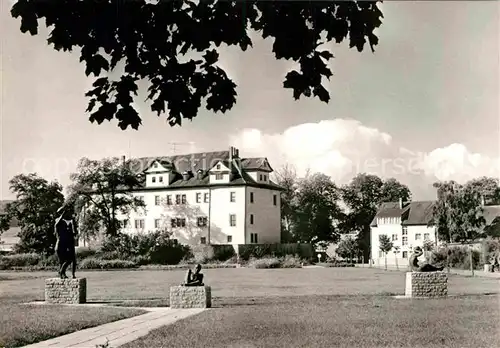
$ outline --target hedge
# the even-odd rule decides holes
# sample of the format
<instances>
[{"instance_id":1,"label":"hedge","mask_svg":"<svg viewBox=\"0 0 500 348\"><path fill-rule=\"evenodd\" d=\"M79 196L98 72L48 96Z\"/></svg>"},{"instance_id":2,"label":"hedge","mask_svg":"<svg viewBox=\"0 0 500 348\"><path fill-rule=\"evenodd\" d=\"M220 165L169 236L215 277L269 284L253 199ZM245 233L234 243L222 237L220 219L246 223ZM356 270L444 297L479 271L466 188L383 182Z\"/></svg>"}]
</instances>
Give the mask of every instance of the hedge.
<instances>
[{"instance_id":1,"label":"hedge","mask_svg":"<svg viewBox=\"0 0 500 348\"><path fill-rule=\"evenodd\" d=\"M288 256L295 256L300 259L311 259L314 254L313 246L309 244L289 243L291 244L248 244L238 245L240 259L246 261L252 258L276 257L278 258Z\"/></svg>"}]
</instances>

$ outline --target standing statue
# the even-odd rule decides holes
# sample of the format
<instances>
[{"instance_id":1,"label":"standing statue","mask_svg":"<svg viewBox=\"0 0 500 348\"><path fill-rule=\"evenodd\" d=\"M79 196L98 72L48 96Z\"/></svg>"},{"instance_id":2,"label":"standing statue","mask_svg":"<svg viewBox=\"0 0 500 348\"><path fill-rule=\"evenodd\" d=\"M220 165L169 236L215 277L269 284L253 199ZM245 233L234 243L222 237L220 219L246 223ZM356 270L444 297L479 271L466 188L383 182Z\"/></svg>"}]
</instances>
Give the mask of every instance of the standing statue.
<instances>
[{"instance_id":1,"label":"standing statue","mask_svg":"<svg viewBox=\"0 0 500 348\"><path fill-rule=\"evenodd\" d=\"M60 265L60 268L58 273L61 279L67 279L66 270L71 263L72 265L72 278L75 279L76 264L75 237L77 236L76 229L73 219L72 209L67 205L63 205L57 212L60 216L56 219L55 226L55 234L57 239L55 247L55 251L58 257Z\"/></svg>"},{"instance_id":2,"label":"standing statue","mask_svg":"<svg viewBox=\"0 0 500 348\"><path fill-rule=\"evenodd\" d=\"M417 272L430 272L441 271L445 268L443 267L436 267L428 263L424 263L423 265L419 265L418 256L419 258L422 254L423 256L423 251L420 247L416 247L413 253L410 258L410 266L412 271Z\"/></svg>"},{"instance_id":3,"label":"standing statue","mask_svg":"<svg viewBox=\"0 0 500 348\"><path fill-rule=\"evenodd\" d=\"M186 286L204 286L203 281L203 275L204 274L200 273L202 267L199 263L197 265L194 272L193 272L189 269L186 274L185 282L181 285Z\"/></svg>"}]
</instances>

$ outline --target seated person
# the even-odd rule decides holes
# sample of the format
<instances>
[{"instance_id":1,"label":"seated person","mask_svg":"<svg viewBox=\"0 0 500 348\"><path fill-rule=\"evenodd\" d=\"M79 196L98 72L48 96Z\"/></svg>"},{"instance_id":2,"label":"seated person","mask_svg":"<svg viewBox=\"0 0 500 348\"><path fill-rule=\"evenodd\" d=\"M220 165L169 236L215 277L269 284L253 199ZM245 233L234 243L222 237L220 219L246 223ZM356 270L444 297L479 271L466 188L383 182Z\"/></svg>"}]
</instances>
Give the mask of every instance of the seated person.
<instances>
[{"instance_id":1,"label":"seated person","mask_svg":"<svg viewBox=\"0 0 500 348\"><path fill-rule=\"evenodd\" d=\"M198 264L195 269L195 272L192 272L190 268L187 273L185 283L181 285L188 286L203 286L203 275L204 274L200 273L201 269L202 268L200 264Z\"/></svg>"},{"instance_id":2,"label":"seated person","mask_svg":"<svg viewBox=\"0 0 500 348\"><path fill-rule=\"evenodd\" d=\"M422 255L423 253L422 249L420 247L416 247L411 257L410 258L410 266L412 271L417 272L430 272L441 271L445 268L443 267L436 267L428 263L424 263L423 265L419 265L418 257Z\"/></svg>"}]
</instances>

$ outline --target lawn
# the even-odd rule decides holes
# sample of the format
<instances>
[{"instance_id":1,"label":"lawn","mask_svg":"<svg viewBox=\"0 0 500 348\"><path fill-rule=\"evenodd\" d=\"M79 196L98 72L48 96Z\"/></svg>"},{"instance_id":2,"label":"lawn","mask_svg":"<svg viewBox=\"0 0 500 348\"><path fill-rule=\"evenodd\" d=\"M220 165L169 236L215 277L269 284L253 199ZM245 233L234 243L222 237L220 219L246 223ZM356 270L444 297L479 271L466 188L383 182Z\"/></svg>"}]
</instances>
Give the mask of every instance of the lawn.
<instances>
[{"instance_id":1,"label":"lawn","mask_svg":"<svg viewBox=\"0 0 500 348\"><path fill-rule=\"evenodd\" d=\"M388 295L404 294L405 274L401 272L364 268L254 269L204 269L206 283L212 287L213 309L154 332L145 338L133 343L130 347L152 346L163 347L279 347L287 345L293 347L334 346L426 346L433 347L455 345L462 347L475 343L480 347L500 346L497 325L500 319L498 311L499 295L484 295L500 293L500 280L487 278L470 278L454 275L449 276L449 295L463 295L442 300L416 301L394 299ZM87 298L89 302L103 302L123 306L167 306L169 286L180 284L185 276L183 271L153 271L125 271L79 272L78 276L87 278ZM0 277L0 311L4 314L10 305L23 313L8 319L11 332L23 332L26 325L24 318L33 316L30 311L41 311L18 303L43 299L44 279L55 276L53 272L37 272L29 273L1 272ZM194 341L187 341L185 337L192 337ZM75 318L84 316L75 312ZM490 346L488 339L496 344ZM58 317L72 317L65 314ZM121 308L106 308L116 310Z\"/></svg>"}]
</instances>

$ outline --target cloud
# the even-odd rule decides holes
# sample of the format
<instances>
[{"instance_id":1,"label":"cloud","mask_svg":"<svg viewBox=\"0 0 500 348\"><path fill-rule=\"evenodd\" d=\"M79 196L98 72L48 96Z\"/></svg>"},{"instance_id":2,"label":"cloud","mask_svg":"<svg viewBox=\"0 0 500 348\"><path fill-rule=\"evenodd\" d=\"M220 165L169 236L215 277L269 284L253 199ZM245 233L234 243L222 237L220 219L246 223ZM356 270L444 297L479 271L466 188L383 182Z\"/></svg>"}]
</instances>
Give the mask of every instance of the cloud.
<instances>
[{"instance_id":1,"label":"cloud","mask_svg":"<svg viewBox=\"0 0 500 348\"><path fill-rule=\"evenodd\" d=\"M364 172L378 175L384 178L394 177L409 186L416 199L433 199L435 195L432 183L438 180L454 180L463 182L473 177L485 175L498 176L499 160L480 154L472 153L462 144L454 144L425 153L409 149L394 142L392 136L376 128L368 127L358 121L349 119L334 119L302 124L288 128L281 133L267 134L258 129L245 129L230 138L230 144L239 148L244 157L263 156L268 158L275 169L286 163L294 165L299 175L303 175L308 169L313 172L322 172L329 175L339 184L347 183L356 174Z\"/></svg>"}]
</instances>

